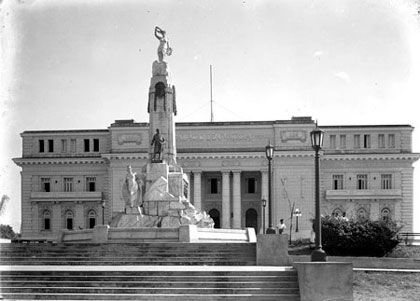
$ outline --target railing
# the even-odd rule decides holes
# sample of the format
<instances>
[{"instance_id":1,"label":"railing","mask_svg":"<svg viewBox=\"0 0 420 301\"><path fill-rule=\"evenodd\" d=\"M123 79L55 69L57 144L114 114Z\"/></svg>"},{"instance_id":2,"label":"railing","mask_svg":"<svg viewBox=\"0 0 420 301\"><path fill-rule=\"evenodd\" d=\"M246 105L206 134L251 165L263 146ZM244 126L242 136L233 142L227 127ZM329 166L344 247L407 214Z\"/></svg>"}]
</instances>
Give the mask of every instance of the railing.
<instances>
[{"instance_id":1,"label":"railing","mask_svg":"<svg viewBox=\"0 0 420 301\"><path fill-rule=\"evenodd\" d=\"M398 234L398 238L401 240L404 240L406 245L410 243L411 244L414 242L420 241L420 233L404 232Z\"/></svg>"},{"instance_id":2,"label":"railing","mask_svg":"<svg viewBox=\"0 0 420 301\"><path fill-rule=\"evenodd\" d=\"M354 199L363 198L374 199L378 198L382 199L389 198L402 198L402 193L400 189L367 189L363 190L353 189L351 190L326 190L326 199Z\"/></svg>"}]
</instances>

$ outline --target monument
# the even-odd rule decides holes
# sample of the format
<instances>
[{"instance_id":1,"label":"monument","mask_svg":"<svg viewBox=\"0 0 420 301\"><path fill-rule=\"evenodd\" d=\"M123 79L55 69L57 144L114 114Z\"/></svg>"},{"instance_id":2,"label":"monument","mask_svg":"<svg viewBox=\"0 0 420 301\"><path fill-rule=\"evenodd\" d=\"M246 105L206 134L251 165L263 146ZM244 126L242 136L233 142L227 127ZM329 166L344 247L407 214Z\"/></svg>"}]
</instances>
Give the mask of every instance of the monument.
<instances>
[{"instance_id":1,"label":"monument","mask_svg":"<svg viewBox=\"0 0 420 301\"><path fill-rule=\"evenodd\" d=\"M174 117L177 113L175 88L168 65L164 58L172 54L172 49L169 44L165 31L156 26L155 35L159 42L157 53L159 59L154 61L152 67L152 76L149 91L148 109L149 117L149 161L143 168L140 173L133 172L131 166L127 166L127 174L123 183L122 192L125 203L124 211L114 217L110 223L110 227L125 228L157 227L162 228L178 228L182 225L196 225L203 228L213 228L214 222L206 212L199 212L189 201L189 182L188 178L176 161L176 142Z\"/></svg>"}]
</instances>

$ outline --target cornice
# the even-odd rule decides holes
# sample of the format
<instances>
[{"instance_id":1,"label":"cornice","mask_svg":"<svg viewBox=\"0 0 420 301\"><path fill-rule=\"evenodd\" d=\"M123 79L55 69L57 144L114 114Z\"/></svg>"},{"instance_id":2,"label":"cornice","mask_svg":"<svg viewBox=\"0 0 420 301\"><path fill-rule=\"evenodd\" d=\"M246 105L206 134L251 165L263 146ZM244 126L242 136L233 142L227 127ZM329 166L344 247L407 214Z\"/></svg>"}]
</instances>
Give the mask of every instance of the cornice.
<instances>
[{"instance_id":1,"label":"cornice","mask_svg":"<svg viewBox=\"0 0 420 301\"><path fill-rule=\"evenodd\" d=\"M15 164L19 166L28 165L52 165L63 164L67 165L78 164L105 164L106 162L104 159L100 158L14 158L13 160Z\"/></svg>"},{"instance_id":2,"label":"cornice","mask_svg":"<svg viewBox=\"0 0 420 301\"><path fill-rule=\"evenodd\" d=\"M127 160L147 160L149 157L148 153L110 153L106 154L101 154L102 158L108 161Z\"/></svg>"},{"instance_id":3,"label":"cornice","mask_svg":"<svg viewBox=\"0 0 420 301\"><path fill-rule=\"evenodd\" d=\"M191 160L212 159L266 159L265 152L254 152L252 153L182 153L177 156L179 160ZM295 158L312 157L314 156L313 152L286 152L278 151L274 156L274 158Z\"/></svg>"},{"instance_id":4,"label":"cornice","mask_svg":"<svg viewBox=\"0 0 420 301\"><path fill-rule=\"evenodd\" d=\"M380 160L406 160L414 162L420 158L420 153L399 153L385 154L380 154L325 154L321 156L321 160L330 161L340 161L344 160L353 161Z\"/></svg>"}]
</instances>

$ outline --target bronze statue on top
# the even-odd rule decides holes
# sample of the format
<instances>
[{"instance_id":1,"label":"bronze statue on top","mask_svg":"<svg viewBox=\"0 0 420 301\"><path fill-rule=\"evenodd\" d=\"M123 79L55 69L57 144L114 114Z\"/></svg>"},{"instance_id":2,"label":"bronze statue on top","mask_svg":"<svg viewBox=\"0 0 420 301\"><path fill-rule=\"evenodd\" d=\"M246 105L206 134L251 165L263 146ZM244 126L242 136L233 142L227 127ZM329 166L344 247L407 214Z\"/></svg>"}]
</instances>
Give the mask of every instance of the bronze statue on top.
<instances>
[{"instance_id":1,"label":"bronze statue on top","mask_svg":"<svg viewBox=\"0 0 420 301\"><path fill-rule=\"evenodd\" d=\"M172 53L172 49L169 45L168 39L166 37L166 31L165 31L157 26L155 27L155 31L154 33L156 38L159 39L160 43L157 51L158 55L158 58L159 62L163 62L165 57L166 56L170 56Z\"/></svg>"}]
</instances>

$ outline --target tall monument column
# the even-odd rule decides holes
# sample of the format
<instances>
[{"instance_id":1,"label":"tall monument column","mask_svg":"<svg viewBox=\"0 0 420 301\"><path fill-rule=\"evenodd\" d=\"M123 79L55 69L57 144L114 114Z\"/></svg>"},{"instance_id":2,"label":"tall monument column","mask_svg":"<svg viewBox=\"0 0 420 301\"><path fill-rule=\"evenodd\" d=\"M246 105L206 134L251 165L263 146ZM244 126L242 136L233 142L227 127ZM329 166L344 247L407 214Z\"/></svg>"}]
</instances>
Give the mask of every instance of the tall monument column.
<instances>
[{"instance_id":1,"label":"tall monument column","mask_svg":"<svg viewBox=\"0 0 420 301\"><path fill-rule=\"evenodd\" d=\"M164 59L168 56L172 54L172 48L169 47L169 43L166 37L166 32L158 27L155 27L155 36L159 39L160 43L158 49L158 60L154 61L152 67L152 76L149 91L148 111L149 115L149 140L151 144L149 146L149 154L151 162L159 162L166 161L169 165L176 166L176 142L174 117L177 113L176 102L176 94L168 64ZM152 139L159 136L159 139Z\"/></svg>"}]
</instances>

